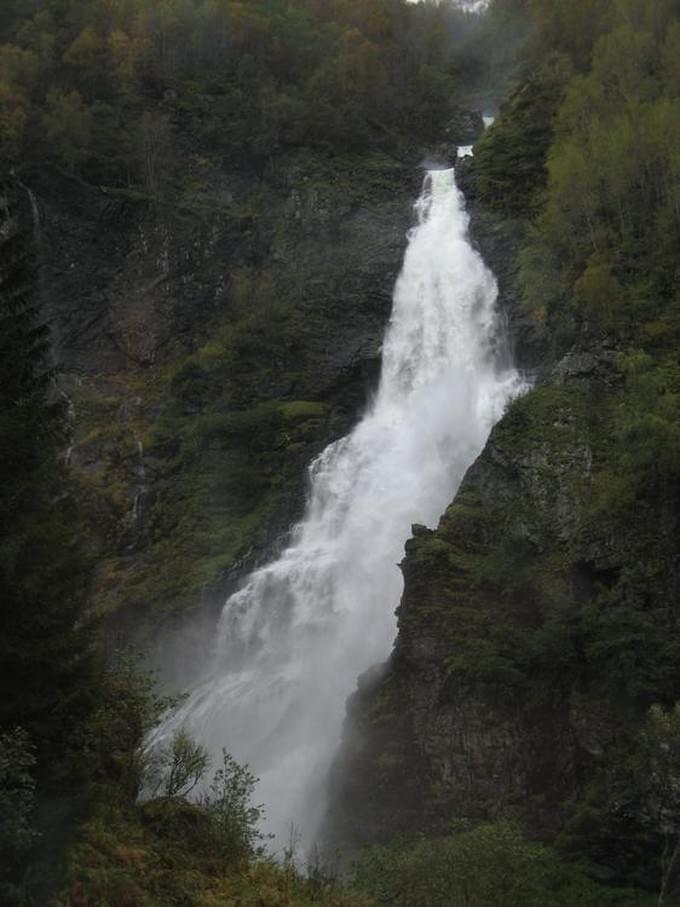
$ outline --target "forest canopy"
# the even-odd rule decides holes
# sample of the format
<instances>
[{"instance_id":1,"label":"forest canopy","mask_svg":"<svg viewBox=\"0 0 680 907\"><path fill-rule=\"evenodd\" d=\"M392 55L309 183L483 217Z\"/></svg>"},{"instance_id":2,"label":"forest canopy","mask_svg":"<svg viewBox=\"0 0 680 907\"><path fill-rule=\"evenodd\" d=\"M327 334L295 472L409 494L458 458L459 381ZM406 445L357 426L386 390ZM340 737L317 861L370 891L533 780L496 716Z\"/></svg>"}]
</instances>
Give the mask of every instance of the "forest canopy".
<instances>
[{"instance_id":1,"label":"forest canopy","mask_svg":"<svg viewBox=\"0 0 680 907\"><path fill-rule=\"evenodd\" d=\"M152 191L172 172L171 139L176 118L189 116L214 151L230 159L261 166L281 148L298 145L355 148L388 134L435 135L455 106L458 95L454 51L478 23L448 5L410 4L397 0L248 0L108 0L17 0L0 10L0 133L0 160L43 159L101 181L137 185Z\"/></svg>"}]
</instances>

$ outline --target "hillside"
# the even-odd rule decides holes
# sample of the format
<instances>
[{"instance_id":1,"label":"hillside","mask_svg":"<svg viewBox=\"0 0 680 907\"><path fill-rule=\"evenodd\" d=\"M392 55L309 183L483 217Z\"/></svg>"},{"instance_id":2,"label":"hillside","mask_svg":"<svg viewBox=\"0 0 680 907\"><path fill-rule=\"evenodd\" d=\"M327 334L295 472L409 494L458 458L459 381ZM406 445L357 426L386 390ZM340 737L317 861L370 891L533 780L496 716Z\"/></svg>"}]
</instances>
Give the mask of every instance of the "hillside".
<instances>
[{"instance_id":1,"label":"hillside","mask_svg":"<svg viewBox=\"0 0 680 907\"><path fill-rule=\"evenodd\" d=\"M680 527L678 253L680 232L680 4L675 0L498 0L480 17L451 4L389 0L10 0L0 11L0 323L1 363L0 631L0 901L9 905L242 905L557 907L673 905L680 897L680 669L676 600ZM304 787L323 832L314 842L293 821L289 844L271 843L267 815L284 813L294 787ZM408 519L401 602L397 602L392 529L411 486L442 516ZM384 659L358 678L329 780L315 746L334 753L344 699L374 650ZM251 746L263 765L248 768L231 756ZM399 626L391 655L384 643L395 606ZM474 144L474 157L457 158L457 146ZM501 106L487 131L481 117Z\"/></svg>"}]
</instances>

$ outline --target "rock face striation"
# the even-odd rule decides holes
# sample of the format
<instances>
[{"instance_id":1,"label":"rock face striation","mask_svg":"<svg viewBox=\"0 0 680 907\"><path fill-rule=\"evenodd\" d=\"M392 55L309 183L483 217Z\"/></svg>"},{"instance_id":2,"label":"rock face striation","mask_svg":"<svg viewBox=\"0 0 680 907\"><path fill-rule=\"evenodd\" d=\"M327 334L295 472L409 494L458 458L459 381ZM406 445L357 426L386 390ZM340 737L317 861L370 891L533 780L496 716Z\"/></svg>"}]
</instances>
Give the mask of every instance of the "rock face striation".
<instances>
[{"instance_id":1,"label":"rock face striation","mask_svg":"<svg viewBox=\"0 0 680 907\"><path fill-rule=\"evenodd\" d=\"M176 180L156 195L90 184L57 169L27 170L8 182L12 203L5 206L5 221L19 222L36 253L36 288L51 331L60 392L68 397L74 438L64 454L74 470L91 530L90 546L97 565L92 607L107 619L109 640L145 639L160 628L197 620L196 608L218 607L239 577L280 541L299 514L304 500L306 464L331 440L345 433L361 411L378 375L380 346L421 176L422 148L403 148L352 155L300 149L279 156L262 172L205 155L189 123L176 122ZM446 133L446 146L455 157L455 141L470 141L481 129L481 117L462 114ZM197 653L190 651L176 670L184 677Z\"/></svg>"},{"instance_id":2,"label":"rock face striation","mask_svg":"<svg viewBox=\"0 0 680 907\"><path fill-rule=\"evenodd\" d=\"M459 174L473 201L472 229L487 261L499 278L502 305L514 335L515 355L534 380L534 389L510 405L435 531L415 525L401 565L405 587L398 609L398 637L389 661L364 675L348 704L343 746L332 775L331 836L353 845L390 840L397 834L445 832L455 818L486 819L509 815L518 818L531 833L552 839L584 834L584 804L591 803L590 821L597 829L588 851L610 876L623 878L636 860L610 827L618 820L628 824L628 831L645 822L633 804L620 799L613 811L602 791L613 788L612 767L630 741L648 704L663 689L671 702L679 687L672 666L661 684L654 671L674 662L669 648L675 635L675 601L680 572L675 554L680 540L677 488L648 487L637 501L617 497L617 470L630 468L614 442L624 385L621 357L604 336L559 349L528 324L512 289L514 225L474 208L474 173Z\"/></svg>"}]
</instances>

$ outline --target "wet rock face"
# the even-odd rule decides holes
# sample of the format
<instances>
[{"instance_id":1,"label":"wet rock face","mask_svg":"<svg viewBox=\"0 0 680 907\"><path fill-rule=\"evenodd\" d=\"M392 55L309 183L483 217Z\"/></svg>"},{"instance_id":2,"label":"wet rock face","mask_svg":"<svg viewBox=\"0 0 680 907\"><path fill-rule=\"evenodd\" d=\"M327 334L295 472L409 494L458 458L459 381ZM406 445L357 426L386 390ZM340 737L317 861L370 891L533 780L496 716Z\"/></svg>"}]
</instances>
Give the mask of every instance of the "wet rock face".
<instances>
[{"instance_id":1,"label":"wet rock face","mask_svg":"<svg viewBox=\"0 0 680 907\"><path fill-rule=\"evenodd\" d=\"M293 270L300 279L310 269L315 251L347 213L344 192L340 205L334 205L331 192L323 201L316 190L295 186L273 186L262 199L251 199L257 187L237 174L232 197L214 185L213 207L207 213L200 210L200 200L193 199L194 210L177 207L181 200L154 205L69 181L35 181L43 218L42 256L48 288L45 302L52 319L56 355L67 372L98 375L170 362L194 350L209 334L215 319L230 308L230 282L235 269L245 266L275 268L286 276ZM378 258L392 239L374 228L368 248L364 238L365 260L373 249ZM288 256L280 235L296 231L296 256ZM406 198L402 197L396 233L409 222ZM303 285L289 302L297 305L305 296ZM377 265L370 274L390 279ZM383 211L376 211L377 221L390 216ZM389 288L380 287L380 294L389 296ZM252 213L243 212L247 205L254 205ZM363 271L360 255L356 270ZM323 287L323 272L317 278Z\"/></svg>"}]
</instances>

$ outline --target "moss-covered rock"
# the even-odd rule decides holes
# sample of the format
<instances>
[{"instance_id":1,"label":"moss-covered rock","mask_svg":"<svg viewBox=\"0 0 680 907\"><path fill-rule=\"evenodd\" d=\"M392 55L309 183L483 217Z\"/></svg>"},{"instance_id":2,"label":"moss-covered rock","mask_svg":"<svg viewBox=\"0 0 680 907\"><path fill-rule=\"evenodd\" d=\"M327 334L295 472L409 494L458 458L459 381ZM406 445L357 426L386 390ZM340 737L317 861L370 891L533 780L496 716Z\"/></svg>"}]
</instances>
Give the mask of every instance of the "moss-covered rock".
<instances>
[{"instance_id":1,"label":"moss-covered rock","mask_svg":"<svg viewBox=\"0 0 680 907\"><path fill-rule=\"evenodd\" d=\"M607 800L608 777L632 746L644 711L655 701L671 703L680 697L680 678L673 588L680 578L674 555L680 540L676 486L635 489L617 428L631 393L613 350L592 349L573 352L555 366L551 379L511 405L434 532L419 530L407 544L397 644L387 667L364 682L350 704L344 747L336 768L337 795L332 815L352 841L387 839L397 830L444 830L453 817L487 818L510 814L518 816L534 834L557 836L580 810L586 785L598 785L599 820L579 837L570 831L568 845L607 865L613 874L639 882L659 855L643 831L644 819L631 802ZM626 842L614 827L616 810L624 810L629 824Z\"/></svg>"}]
</instances>

